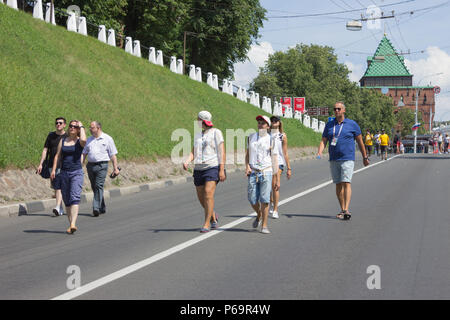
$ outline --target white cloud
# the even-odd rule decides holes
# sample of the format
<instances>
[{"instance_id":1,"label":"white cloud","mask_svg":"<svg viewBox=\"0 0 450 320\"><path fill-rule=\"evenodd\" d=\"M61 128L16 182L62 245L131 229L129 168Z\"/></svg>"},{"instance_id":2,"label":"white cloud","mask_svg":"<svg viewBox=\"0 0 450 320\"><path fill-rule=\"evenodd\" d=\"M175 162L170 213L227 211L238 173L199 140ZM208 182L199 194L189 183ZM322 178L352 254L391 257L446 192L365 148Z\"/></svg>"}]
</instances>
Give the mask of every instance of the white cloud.
<instances>
[{"instance_id":1,"label":"white cloud","mask_svg":"<svg viewBox=\"0 0 450 320\"><path fill-rule=\"evenodd\" d=\"M405 59L405 63L411 73L414 75L413 80L415 85L437 85L441 88L441 92L443 93L450 90L450 55L437 47L428 47L426 51L427 57L423 59L413 60ZM450 120L450 94L436 94L436 102L435 109L436 111L435 120ZM442 75L432 75L442 72Z\"/></svg>"},{"instance_id":2,"label":"white cloud","mask_svg":"<svg viewBox=\"0 0 450 320\"><path fill-rule=\"evenodd\" d=\"M234 81L236 85L240 85L247 88L252 80L258 75L259 68L264 66L266 60L268 59L269 55L274 53L274 50L272 46L269 42L262 42L258 45L252 45L247 56L249 59L242 63L238 63L234 65L235 71L234 76L235 80Z\"/></svg>"},{"instance_id":3,"label":"white cloud","mask_svg":"<svg viewBox=\"0 0 450 320\"><path fill-rule=\"evenodd\" d=\"M358 64L353 64L352 62L348 61L344 62L344 63L351 72L349 75L349 78L350 80L359 84L359 81L364 74L364 73L366 69L364 65Z\"/></svg>"}]
</instances>

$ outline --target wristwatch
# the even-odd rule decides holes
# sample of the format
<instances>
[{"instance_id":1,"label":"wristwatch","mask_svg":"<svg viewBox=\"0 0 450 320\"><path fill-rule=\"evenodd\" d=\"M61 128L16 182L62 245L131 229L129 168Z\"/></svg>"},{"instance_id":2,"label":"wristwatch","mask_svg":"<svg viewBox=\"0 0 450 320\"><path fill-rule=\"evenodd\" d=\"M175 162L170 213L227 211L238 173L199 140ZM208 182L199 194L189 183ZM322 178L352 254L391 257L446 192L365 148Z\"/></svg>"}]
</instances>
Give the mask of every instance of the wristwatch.
<instances>
[{"instance_id":1,"label":"wristwatch","mask_svg":"<svg viewBox=\"0 0 450 320\"><path fill-rule=\"evenodd\" d=\"M367 157L362 158L365 160L369 160L369 158Z\"/></svg>"}]
</instances>

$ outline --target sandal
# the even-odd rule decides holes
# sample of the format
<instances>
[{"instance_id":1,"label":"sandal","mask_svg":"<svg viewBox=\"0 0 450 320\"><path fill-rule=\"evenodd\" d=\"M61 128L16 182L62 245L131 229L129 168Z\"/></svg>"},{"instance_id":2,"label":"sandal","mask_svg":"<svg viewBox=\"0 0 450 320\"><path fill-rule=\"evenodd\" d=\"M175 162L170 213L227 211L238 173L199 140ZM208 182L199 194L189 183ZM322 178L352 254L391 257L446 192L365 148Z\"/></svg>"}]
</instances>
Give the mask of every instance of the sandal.
<instances>
[{"instance_id":1,"label":"sandal","mask_svg":"<svg viewBox=\"0 0 450 320\"><path fill-rule=\"evenodd\" d=\"M218 225L218 215L219 214L215 213L216 220L214 221L215 220L211 219L211 229L216 229Z\"/></svg>"},{"instance_id":2,"label":"sandal","mask_svg":"<svg viewBox=\"0 0 450 320\"><path fill-rule=\"evenodd\" d=\"M345 212L343 209L341 212L336 215L336 218L340 220L344 220Z\"/></svg>"},{"instance_id":3,"label":"sandal","mask_svg":"<svg viewBox=\"0 0 450 320\"><path fill-rule=\"evenodd\" d=\"M343 220L350 220L351 218L351 212L350 214L348 210L344 213L343 218Z\"/></svg>"}]
</instances>

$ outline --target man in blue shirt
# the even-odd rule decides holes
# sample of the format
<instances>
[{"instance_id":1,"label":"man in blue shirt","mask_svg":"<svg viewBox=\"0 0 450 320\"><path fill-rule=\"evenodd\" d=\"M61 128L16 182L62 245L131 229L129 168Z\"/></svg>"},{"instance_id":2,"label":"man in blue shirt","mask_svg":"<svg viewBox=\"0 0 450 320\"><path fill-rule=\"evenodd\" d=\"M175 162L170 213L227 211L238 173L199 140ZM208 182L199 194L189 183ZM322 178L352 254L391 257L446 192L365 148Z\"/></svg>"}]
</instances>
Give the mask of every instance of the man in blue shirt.
<instances>
[{"instance_id":1,"label":"man in blue shirt","mask_svg":"<svg viewBox=\"0 0 450 320\"><path fill-rule=\"evenodd\" d=\"M341 211L336 217L342 220L349 220L352 216L348 210L351 198L351 181L353 173L355 157L355 139L358 144L359 148L364 160L364 166L369 165L369 160L367 156L362 137L360 128L356 122L350 119L345 119L345 106L343 102L337 102L334 107L335 119L327 123L324 129L318 151L318 157L322 158L322 152L329 141L329 154L330 168L333 180L336 185L336 194L341 207Z\"/></svg>"}]
</instances>

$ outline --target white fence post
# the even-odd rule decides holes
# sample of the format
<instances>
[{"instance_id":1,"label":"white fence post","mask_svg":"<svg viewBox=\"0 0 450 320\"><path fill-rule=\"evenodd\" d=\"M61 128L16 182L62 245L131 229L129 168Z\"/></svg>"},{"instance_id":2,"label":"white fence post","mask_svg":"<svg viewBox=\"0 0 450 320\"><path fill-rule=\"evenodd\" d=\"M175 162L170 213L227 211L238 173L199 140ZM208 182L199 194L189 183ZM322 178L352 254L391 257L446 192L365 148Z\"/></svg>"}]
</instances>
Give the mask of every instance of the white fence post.
<instances>
[{"instance_id":1,"label":"white fence post","mask_svg":"<svg viewBox=\"0 0 450 320\"><path fill-rule=\"evenodd\" d=\"M44 20L43 13L42 0L35 0L34 2L33 13L33 17L42 20Z\"/></svg>"},{"instance_id":2,"label":"white fence post","mask_svg":"<svg viewBox=\"0 0 450 320\"><path fill-rule=\"evenodd\" d=\"M70 12L69 16L67 20L67 29L68 31L77 32L76 21L76 17L74 12Z\"/></svg>"},{"instance_id":3,"label":"white fence post","mask_svg":"<svg viewBox=\"0 0 450 320\"><path fill-rule=\"evenodd\" d=\"M207 75L207 83L210 87L214 88L213 81L213 77L211 72L208 72Z\"/></svg>"},{"instance_id":4,"label":"white fence post","mask_svg":"<svg viewBox=\"0 0 450 320\"><path fill-rule=\"evenodd\" d=\"M126 37L125 44L125 52L130 53L128 54L133 54L133 46L132 37Z\"/></svg>"},{"instance_id":5,"label":"white fence post","mask_svg":"<svg viewBox=\"0 0 450 320\"><path fill-rule=\"evenodd\" d=\"M83 35L87 36L87 29L86 18L84 17L80 17L79 20L78 33L82 34Z\"/></svg>"},{"instance_id":6,"label":"white fence post","mask_svg":"<svg viewBox=\"0 0 450 320\"><path fill-rule=\"evenodd\" d=\"M218 76L215 74L213 74L213 88L217 90L219 90L218 81Z\"/></svg>"},{"instance_id":7,"label":"white fence post","mask_svg":"<svg viewBox=\"0 0 450 320\"><path fill-rule=\"evenodd\" d=\"M222 92L227 93L228 93L228 80L224 79L223 82L222 88Z\"/></svg>"},{"instance_id":8,"label":"white fence post","mask_svg":"<svg viewBox=\"0 0 450 320\"><path fill-rule=\"evenodd\" d=\"M150 47L149 50L149 61L154 64L156 64L156 56L155 49L154 47Z\"/></svg>"},{"instance_id":9,"label":"white fence post","mask_svg":"<svg viewBox=\"0 0 450 320\"><path fill-rule=\"evenodd\" d=\"M107 42L108 45L116 47L116 43L115 30L111 28L112 29L108 29L108 33Z\"/></svg>"},{"instance_id":10,"label":"white fence post","mask_svg":"<svg viewBox=\"0 0 450 320\"><path fill-rule=\"evenodd\" d=\"M105 25L99 25L98 30L98 40L104 43L108 42L106 40L106 29Z\"/></svg>"},{"instance_id":11,"label":"white fence post","mask_svg":"<svg viewBox=\"0 0 450 320\"><path fill-rule=\"evenodd\" d=\"M156 60L156 64L160 65L161 66L165 65L163 63L163 54L162 50L158 50L157 53Z\"/></svg>"},{"instance_id":12,"label":"white fence post","mask_svg":"<svg viewBox=\"0 0 450 320\"><path fill-rule=\"evenodd\" d=\"M170 70L175 73L177 73L176 57L175 56L171 56L170 61Z\"/></svg>"},{"instance_id":13,"label":"white fence post","mask_svg":"<svg viewBox=\"0 0 450 320\"><path fill-rule=\"evenodd\" d=\"M17 0L7 0L7 6L8 6L14 9L18 10L17 4Z\"/></svg>"},{"instance_id":14,"label":"white fence post","mask_svg":"<svg viewBox=\"0 0 450 320\"><path fill-rule=\"evenodd\" d=\"M183 70L184 64L183 65L183 61L182 59L178 59L177 62L177 72L180 74L184 74L185 70Z\"/></svg>"},{"instance_id":15,"label":"white fence post","mask_svg":"<svg viewBox=\"0 0 450 320\"><path fill-rule=\"evenodd\" d=\"M189 66L189 78L193 80L196 80L195 67L196 66L192 64L190 65Z\"/></svg>"},{"instance_id":16,"label":"white fence post","mask_svg":"<svg viewBox=\"0 0 450 320\"><path fill-rule=\"evenodd\" d=\"M133 55L137 57L141 58L141 50L140 41L138 40L134 40L133 43Z\"/></svg>"},{"instance_id":17,"label":"white fence post","mask_svg":"<svg viewBox=\"0 0 450 320\"><path fill-rule=\"evenodd\" d=\"M196 81L201 82L202 82L202 72L200 67L197 67L196 70Z\"/></svg>"},{"instance_id":18,"label":"white fence post","mask_svg":"<svg viewBox=\"0 0 450 320\"><path fill-rule=\"evenodd\" d=\"M45 21L48 23L52 23L50 24L56 25L55 18L55 14L54 7L52 11L52 9L51 2L47 3L46 4L46 8Z\"/></svg>"},{"instance_id":19,"label":"white fence post","mask_svg":"<svg viewBox=\"0 0 450 320\"><path fill-rule=\"evenodd\" d=\"M323 121L319 121L319 132L323 133L322 132L324 131L325 127L325 122Z\"/></svg>"}]
</instances>

